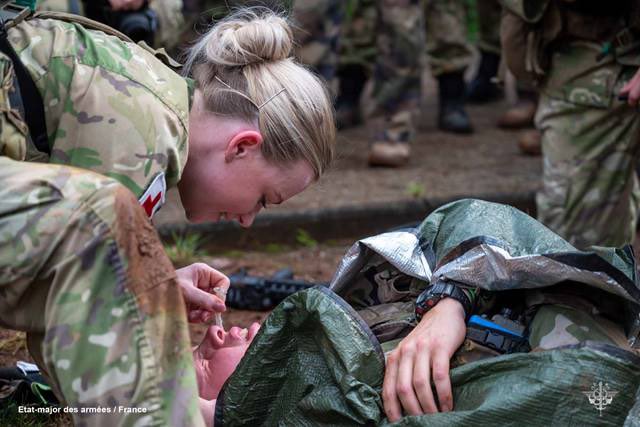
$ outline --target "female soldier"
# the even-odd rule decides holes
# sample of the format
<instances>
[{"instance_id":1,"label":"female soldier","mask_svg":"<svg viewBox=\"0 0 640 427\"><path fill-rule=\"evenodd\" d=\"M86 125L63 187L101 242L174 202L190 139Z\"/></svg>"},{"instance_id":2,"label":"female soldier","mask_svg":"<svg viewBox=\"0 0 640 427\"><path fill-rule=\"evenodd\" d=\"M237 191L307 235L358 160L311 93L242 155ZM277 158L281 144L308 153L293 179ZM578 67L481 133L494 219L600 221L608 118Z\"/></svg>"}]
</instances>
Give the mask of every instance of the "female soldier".
<instances>
[{"instance_id":1,"label":"female soldier","mask_svg":"<svg viewBox=\"0 0 640 427\"><path fill-rule=\"evenodd\" d=\"M196 221L234 219L246 228L267 204L279 204L305 189L327 169L333 155L335 134L331 103L321 82L289 57L292 45L291 31L285 20L267 12L240 12L213 27L193 48L187 64L195 80L184 79L143 48L99 31L88 30L77 23L39 17L23 21L8 30L8 41L20 59L0 56L0 325L27 332L30 352L52 383L58 395L74 414L76 424L202 425L183 299L194 309L190 320L203 320L214 311L224 310L224 304L204 292L215 286L228 286L225 276L199 263L175 274L148 219L162 204L167 186L177 185L188 219ZM16 113L14 71L22 67L31 77L43 102L47 137L44 144L28 132L25 119L34 119L33 101L23 99L27 115Z\"/></svg>"}]
</instances>

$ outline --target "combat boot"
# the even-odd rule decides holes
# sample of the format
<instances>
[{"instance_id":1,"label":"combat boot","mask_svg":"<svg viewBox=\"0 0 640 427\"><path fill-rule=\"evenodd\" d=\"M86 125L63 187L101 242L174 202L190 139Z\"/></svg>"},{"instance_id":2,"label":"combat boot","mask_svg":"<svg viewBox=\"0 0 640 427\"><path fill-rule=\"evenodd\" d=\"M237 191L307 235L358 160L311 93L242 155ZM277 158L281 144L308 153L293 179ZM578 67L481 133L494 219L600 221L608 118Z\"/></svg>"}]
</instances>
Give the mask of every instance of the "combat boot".
<instances>
[{"instance_id":1,"label":"combat boot","mask_svg":"<svg viewBox=\"0 0 640 427\"><path fill-rule=\"evenodd\" d=\"M464 108L465 94L465 84L462 72L441 74L438 78L439 82L439 110L438 127L444 131L463 134L471 134L473 130L470 120Z\"/></svg>"},{"instance_id":2,"label":"combat boot","mask_svg":"<svg viewBox=\"0 0 640 427\"><path fill-rule=\"evenodd\" d=\"M536 129L526 131L522 132L519 139L518 144L521 153L528 155L535 156L540 156L542 152L541 145L541 135L540 131Z\"/></svg>"},{"instance_id":3,"label":"combat boot","mask_svg":"<svg viewBox=\"0 0 640 427\"><path fill-rule=\"evenodd\" d=\"M467 98L470 103L486 103L495 100L501 96L501 91L496 84L492 80L497 74L500 61L500 55L491 52L481 51L481 59L477 74L469 84Z\"/></svg>"},{"instance_id":4,"label":"combat boot","mask_svg":"<svg viewBox=\"0 0 640 427\"><path fill-rule=\"evenodd\" d=\"M405 166L409 161L410 149L410 144L414 138L414 133L412 115L411 111L403 111L396 114L389 119L386 129L375 138L370 147L368 157L368 166L397 167Z\"/></svg>"},{"instance_id":5,"label":"combat boot","mask_svg":"<svg viewBox=\"0 0 640 427\"><path fill-rule=\"evenodd\" d=\"M523 99L503 113L501 117L499 118L497 123L498 127L508 129L517 129L521 128L532 127L534 123L534 119L537 107L537 103L533 100L529 99Z\"/></svg>"}]
</instances>

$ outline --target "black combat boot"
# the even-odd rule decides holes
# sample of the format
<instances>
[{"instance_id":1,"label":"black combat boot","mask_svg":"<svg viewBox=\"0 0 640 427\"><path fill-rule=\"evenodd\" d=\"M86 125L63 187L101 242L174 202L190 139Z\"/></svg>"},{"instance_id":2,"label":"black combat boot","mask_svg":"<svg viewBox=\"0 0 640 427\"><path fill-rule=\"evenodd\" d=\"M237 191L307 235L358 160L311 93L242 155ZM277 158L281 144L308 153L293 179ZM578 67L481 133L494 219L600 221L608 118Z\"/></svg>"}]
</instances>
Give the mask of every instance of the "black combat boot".
<instances>
[{"instance_id":1,"label":"black combat boot","mask_svg":"<svg viewBox=\"0 0 640 427\"><path fill-rule=\"evenodd\" d=\"M492 80L497 75L500 59L500 55L491 52L481 51L481 59L478 71L474 79L469 84L467 98L470 103L485 103L496 99L501 96L501 91Z\"/></svg>"},{"instance_id":2,"label":"black combat boot","mask_svg":"<svg viewBox=\"0 0 640 427\"><path fill-rule=\"evenodd\" d=\"M465 85L462 72L441 74L438 78L439 82L439 111L438 126L441 130L455 133L468 134L474 132L469 117L464 109L465 93Z\"/></svg>"}]
</instances>

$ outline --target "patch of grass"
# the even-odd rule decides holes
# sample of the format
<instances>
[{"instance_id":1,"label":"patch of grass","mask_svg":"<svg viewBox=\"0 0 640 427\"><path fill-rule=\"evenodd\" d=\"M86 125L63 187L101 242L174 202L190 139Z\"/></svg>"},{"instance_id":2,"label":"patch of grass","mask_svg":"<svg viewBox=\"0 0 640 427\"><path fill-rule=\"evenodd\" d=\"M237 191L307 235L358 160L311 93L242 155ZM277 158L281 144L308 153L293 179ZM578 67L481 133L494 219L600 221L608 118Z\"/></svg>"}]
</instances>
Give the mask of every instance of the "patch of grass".
<instances>
[{"instance_id":1,"label":"patch of grass","mask_svg":"<svg viewBox=\"0 0 640 427\"><path fill-rule=\"evenodd\" d=\"M8 353L15 355L21 350L27 351L26 342L26 334L23 332L16 332L10 336L6 338L0 339L0 351Z\"/></svg>"},{"instance_id":2,"label":"patch of grass","mask_svg":"<svg viewBox=\"0 0 640 427\"><path fill-rule=\"evenodd\" d=\"M181 266L192 264L208 254L206 252L202 247L202 237L198 234L180 234L174 233L172 236L172 242L164 246L167 254L174 265Z\"/></svg>"},{"instance_id":3,"label":"patch of grass","mask_svg":"<svg viewBox=\"0 0 640 427\"><path fill-rule=\"evenodd\" d=\"M424 196L426 192L424 185L420 183L414 181L410 181L407 185L405 189L405 194L406 194L414 198L420 198Z\"/></svg>"},{"instance_id":4,"label":"patch of grass","mask_svg":"<svg viewBox=\"0 0 640 427\"><path fill-rule=\"evenodd\" d=\"M296 231L296 242L300 245L306 247L312 248L317 247L318 243L305 229L298 228Z\"/></svg>"},{"instance_id":5,"label":"patch of grass","mask_svg":"<svg viewBox=\"0 0 640 427\"><path fill-rule=\"evenodd\" d=\"M245 252L238 250L230 250L223 253L223 256L227 258L241 258L246 255Z\"/></svg>"},{"instance_id":6,"label":"patch of grass","mask_svg":"<svg viewBox=\"0 0 640 427\"><path fill-rule=\"evenodd\" d=\"M289 248L285 245L274 243L270 243L266 245L265 245L263 249L264 252L271 254L277 254L285 252L289 250Z\"/></svg>"}]
</instances>

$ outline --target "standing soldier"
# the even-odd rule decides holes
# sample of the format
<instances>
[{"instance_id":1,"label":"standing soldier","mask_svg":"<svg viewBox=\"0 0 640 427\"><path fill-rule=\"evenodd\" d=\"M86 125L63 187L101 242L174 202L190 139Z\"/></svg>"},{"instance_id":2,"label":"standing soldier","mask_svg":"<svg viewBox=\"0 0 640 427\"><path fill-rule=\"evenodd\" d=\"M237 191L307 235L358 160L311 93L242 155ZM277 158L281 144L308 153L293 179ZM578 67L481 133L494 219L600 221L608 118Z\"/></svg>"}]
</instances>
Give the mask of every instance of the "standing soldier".
<instances>
[{"instance_id":1,"label":"standing soldier","mask_svg":"<svg viewBox=\"0 0 640 427\"><path fill-rule=\"evenodd\" d=\"M295 0L292 7L292 15L295 22L294 34L298 47L296 55L301 62L310 66L327 82L334 96L337 92L338 86L336 75L338 60L338 44L344 7L340 0Z\"/></svg>"},{"instance_id":2,"label":"standing soldier","mask_svg":"<svg viewBox=\"0 0 640 427\"><path fill-rule=\"evenodd\" d=\"M519 80L535 80L540 84L541 96L536 118L537 126L541 131L544 161L543 187L537 196L538 215L540 220L580 249L593 245L618 246L633 243L638 215L639 191L635 168L638 161L640 116L636 110L618 99L618 94L640 67L640 16L638 2L630 0L611 2L548 0L529 1L517 0L502 0L507 13L503 16L501 34L506 63Z\"/></svg>"},{"instance_id":3,"label":"standing soldier","mask_svg":"<svg viewBox=\"0 0 640 427\"><path fill-rule=\"evenodd\" d=\"M378 0L377 5L378 19L380 23L376 42L377 56L374 74L374 95L378 107L385 115L386 127L373 141L369 154L369 165L397 167L406 164L409 159L410 146L415 134L414 115L419 103L421 67L419 53L425 42L424 35L426 26L426 49L433 75L439 80L439 104L438 127L443 131L466 134L474 131L464 107L466 89L462 73L472 60L470 47L466 39L467 30L465 4L460 0L453 1L441 0L408 0L404 1Z\"/></svg>"}]
</instances>

